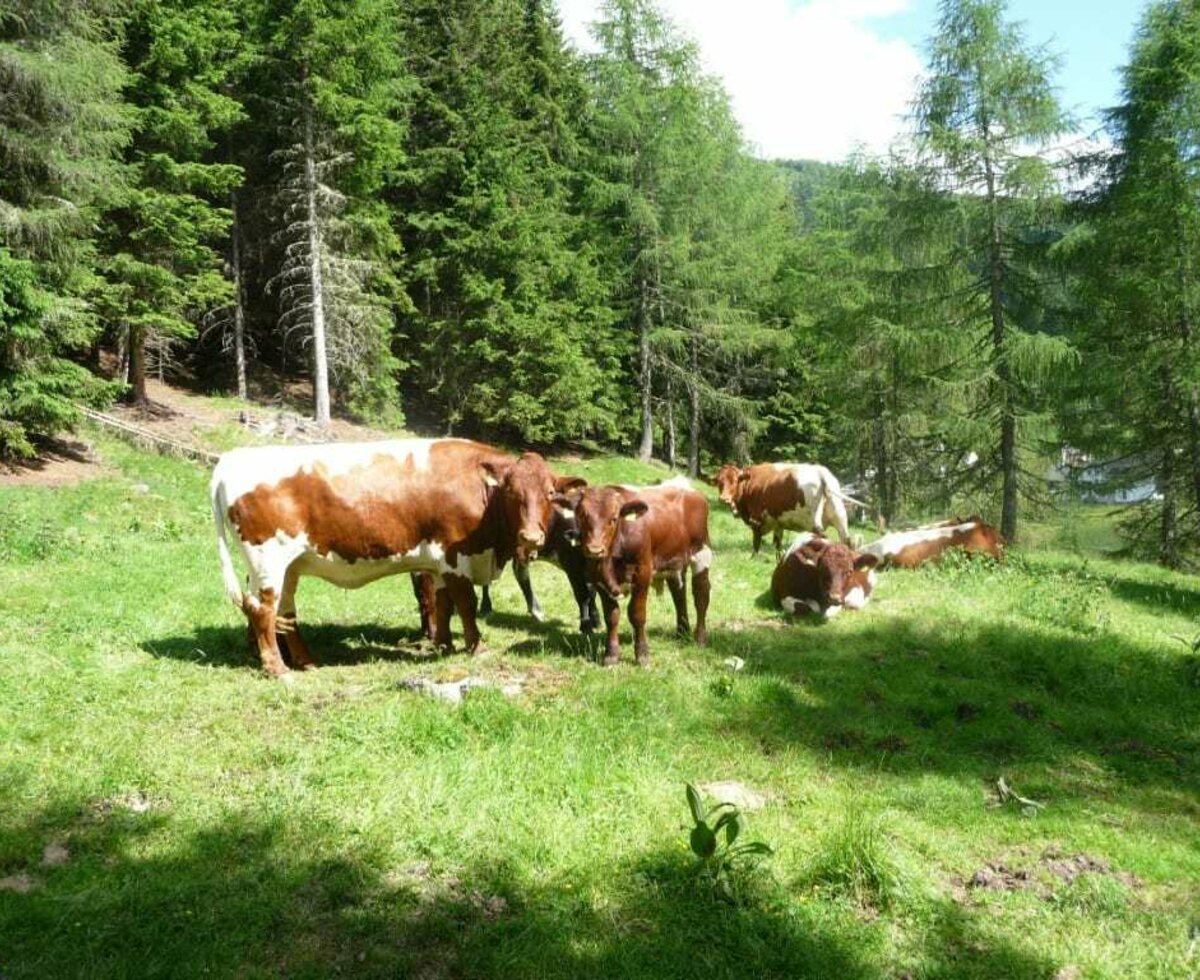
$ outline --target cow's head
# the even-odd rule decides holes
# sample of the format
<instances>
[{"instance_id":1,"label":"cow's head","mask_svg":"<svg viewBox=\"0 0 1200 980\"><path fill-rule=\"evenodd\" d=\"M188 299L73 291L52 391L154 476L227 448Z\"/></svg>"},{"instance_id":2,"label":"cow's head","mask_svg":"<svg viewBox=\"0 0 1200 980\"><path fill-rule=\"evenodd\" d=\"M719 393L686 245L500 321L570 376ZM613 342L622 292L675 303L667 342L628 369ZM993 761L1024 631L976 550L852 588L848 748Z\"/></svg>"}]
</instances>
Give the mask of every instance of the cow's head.
<instances>
[{"instance_id":1,"label":"cow's head","mask_svg":"<svg viewBox=\"0 0 1200 980\"><path fill-rule=\"evenodd\" d=\"M868 601L874 585L874 568L878 561L877 556L857 553L843 543L833 543L822 537L815 537L796 552L798 561L816 568L820 603L828 617L831 609L846 608L854 610L861 609Z\"/></svg>"},{"instance_id":2,"label":"cow's head","mask_svg":"<svg viewBox=\"0 0 1200 980\"><path fill-rule=\"evenodd\" d=\"M639 498L627 499L626 494L616 487L592 487L575 494L555 496L555 505L574 516L580 546L596 582L615 598L621 594L621 583L617 581L613 557L624 524L640 521L648 510L648 504Z\"/></svg>"},{"instance_id":3,"label":"cow's head","mask_svg":"<svg viewBox=\"0 0 1200 980\"><path fill-rule=\"evenodd\" d=\"M966 522L974 525L968 533L965 546L969 551L985 553L997 559L1003 558L1005 542L999 531L993 526L987 523L977 516L973 516Z\"/></svg>"},{"instance_id":4,"label":"cow's head","mask_svg":"<svg viewBox=\"0 0 1200 980\"><path fill-rule=\"evenodd\" d=\"M737 491L740 484L749 477L748 472L732 463L726 463L717 472L713 482L717 488L720 500L729 506L734 507L737 497Z\"/></svg>"},{"instance_id":5,"label":"cow's head","mask_svg":"<svg viewBox=\"0 0 1200 980\"><path fill-rule=\"evenodd\" d=\"M509 465L498 465L489 461L483 464L485 482L496 489L508 528L515 532L514 552L517 559L523 562L532 560L545 545L553 511L553 501L556 495L586 485L586 481L578 477L555 477L540 454L528 452Z\"/></svg>"}]
</instances>

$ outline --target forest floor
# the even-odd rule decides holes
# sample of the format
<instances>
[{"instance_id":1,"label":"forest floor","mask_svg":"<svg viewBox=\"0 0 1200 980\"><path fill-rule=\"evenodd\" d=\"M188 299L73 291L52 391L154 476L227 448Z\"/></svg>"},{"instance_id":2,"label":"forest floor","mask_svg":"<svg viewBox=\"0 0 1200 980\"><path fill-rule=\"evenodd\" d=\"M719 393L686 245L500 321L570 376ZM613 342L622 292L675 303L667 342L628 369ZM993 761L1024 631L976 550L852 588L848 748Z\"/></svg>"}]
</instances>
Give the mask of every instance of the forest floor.
<instances>
[{"instance_id":1,"label":"forest floor","mask_svg":"<svg viewBox=\"0 0 1200 980\"><path fill-rule=\"evenodd\" d=\"M95 478L54 487L0 487L0 976L476 977L1175 978L1200 976L1200 660L1192 651L1200 594L1195 578L1104 557L1105 517L1089 510L1030 529L1032 546L997 564L979 561L884 575L868 608L819 625L789 622L766 598L772 559L749 556L749 532L714 501L711 525L716 558L709 649L676 640L667 596L651 596L651 667L633 667L627 626L623 664L601 669L595 644L577 635L571 594L558 570L538 564L532 578L550 621L529 620L510 574L497 582L485 654L438 656L419 640L416 607L406 577L347 592L305 579L298 608L322 667L286 686L265 677L246 647L244 624L221 590L203 465L141 452L97 433ZM772 856L734 869L732 902L699 871L689 848L684 785L725 781L758 794L743 838L771 844ZM607 457L557 464L594 481L658 479L663 471ZM469 675L491 683L455 705L411 690L413 680L456 681ZM212 444L236 437L223 421Z\"/></svg>"}]
</instances>

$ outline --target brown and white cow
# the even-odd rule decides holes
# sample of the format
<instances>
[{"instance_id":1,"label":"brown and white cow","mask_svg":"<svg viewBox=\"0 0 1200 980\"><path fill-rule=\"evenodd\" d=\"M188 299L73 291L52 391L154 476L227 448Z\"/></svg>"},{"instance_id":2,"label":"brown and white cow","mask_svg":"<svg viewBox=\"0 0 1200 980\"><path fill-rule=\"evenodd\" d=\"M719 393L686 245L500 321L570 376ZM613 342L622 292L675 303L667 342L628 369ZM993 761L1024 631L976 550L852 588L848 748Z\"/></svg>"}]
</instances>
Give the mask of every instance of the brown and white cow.
<instances>
[{"instance_id":1,"label":"brown and white cow","mask_svg":"<svg viewBox=\"0 0 1200 980\"><path fill-rule=\"evenodd\" d=\"M733 464L722 465L714 480L721 498L753 531L753 554L758 554L764 533L772 531L777 560L781 555L784 530L822 532L829 517L843 542L850 539L844 499L849 499L841 490L839 481L826 467L816 464L773 463L741 468Z\"/></svg>"},{"instance_id":2,"label":"brown and white cow","mask_svg":"<svg viewBox=\"0 0 1200 980\"><path fill-rule=\"evenodd\" d=\"M986 553L998 559L1003 555L1003 539L998 530L976 515L964 520L955 518L936 524L923 526L910 530L890 533L864 547L862 552L878 556L882 567L913 568L939 557L948 550L957 549L972 553Z\"/></svg>"},{"instance_id":3,"label":"brown and white cow","mask_svg":"<svg viewBox=\"0 0 1200 980\"><path fill-rule=\"evenodd\" d=\"M436 587L436 642L449 649L451 607L462 617L464 644L472 652L479 644L474 586L492 582L510 559L530 560L544 544L554 495L576 479L556 479L541 456L530 452L516 459L491 446L460 439L414 439L377 442L243 448L222 455L211 480L211 499L226 592L248 617L265 670L278 677L289 673L280 653L285 649L296 667L309 668L315 663L295 624L295 592L299 576L310 575L353 589L390 574L430 572ZM232 532L249 570L249 590L243 594L232 561L226 532Z\"/></svg>"},{"instance_id":4,"label":"brown and white cow","mask_svg":"<svg viewBox=\"0 0 1200 980\"><path fill-rule=\"evenodd\" d=\"M696 610L695 641L707 645L706 619L710 593L709 569L713 558L708 536L708 504L705 497L685 484L672 482L644 488L617 485L589 488L555 499L557 504L576 516L580 542L591 576L598 589L608 629L605 666L619 662L620 596L630 593L628 615L634 631L636 663L646 665L650 659L646 634L647 602L650 585L666 581L676 608L676 632L685 637L690 633L684 577L689 569L692 575L692 592Z\"/></svg>"},{"instance_id":5,"label":"brown and white cow","mask_svg":"<svg viewBox=\"0 0 1200 980\"><path fill-rule=\"evenodd\" d=\"M787 612L798 615L814 613L830 619L844 609L861 610L870 599L875 583L876 556L857 553L843 543L834 543L819 535L807 531L797 537L773 573L771 587L774 598Z\"/></svg>"}]
</instances>

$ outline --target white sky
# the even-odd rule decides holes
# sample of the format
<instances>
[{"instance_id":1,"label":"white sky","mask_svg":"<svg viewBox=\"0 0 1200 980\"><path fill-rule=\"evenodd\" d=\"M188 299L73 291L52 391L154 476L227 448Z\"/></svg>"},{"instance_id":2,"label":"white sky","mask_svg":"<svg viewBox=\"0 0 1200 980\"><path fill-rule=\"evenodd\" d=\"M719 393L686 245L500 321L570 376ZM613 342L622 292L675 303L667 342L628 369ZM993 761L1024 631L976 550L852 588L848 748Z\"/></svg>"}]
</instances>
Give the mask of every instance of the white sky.
<instances>
[{"instance_id":1,"label":"white sky","mask_svg":"<svg viewBox=\"0 0 1200 980\"><path fill-rule=\"evenodd\" d=\"M747 140L765 157L841 160L858 144L880 153L906 126L901 116L908 110L922 66L921 54L903 39L883 39L872 32L870 19L909 9L909 0L657 0L660 9L699 46L705 71L722 78ZM600 0L558 0L566 36L582 50L594 49L586 25L596 19Z\"/></svg>"}]
</instances>

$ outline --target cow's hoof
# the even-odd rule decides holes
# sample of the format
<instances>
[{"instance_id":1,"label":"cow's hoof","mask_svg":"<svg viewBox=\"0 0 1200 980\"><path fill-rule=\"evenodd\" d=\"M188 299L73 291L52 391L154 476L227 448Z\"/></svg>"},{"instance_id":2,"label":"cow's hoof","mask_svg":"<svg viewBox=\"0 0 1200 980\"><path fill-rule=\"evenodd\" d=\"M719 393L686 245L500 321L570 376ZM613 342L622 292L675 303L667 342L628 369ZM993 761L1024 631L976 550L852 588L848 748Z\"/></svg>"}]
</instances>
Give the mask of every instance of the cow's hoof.
<instances>
[{"instance_id":1,"label":"cow's hoof","mask_svg":"<svg viewBox=\"0 0 1200 980\"><path fill-rule=\"evenodd\" d=\"M602 666L609 667L616 666L619 662L619 654L608 654L601 660Z\"/></svg>"},{"instance_id":2,"label":"cow's hoof","mask_svg":"<svg viewBox=\"0 0 1200 980\"><path fill-rule=\"evenodd\" d=\"M295 683L295 674L289 670L278 674L274 675L275 679L276 679L285 686L290 687Z\"/></svg>"},{"instance_id":3,"label":"cow's hoof","mask_svg":"<svg viewBox=\"0 0 1200 980\"><path fill-rule=\"evenodd\" d=\"M638 667L647 668L650 664L650 658L648 654L642 654L635 657L635 662Z\"/></svg>"},{"instance_id":4,"label":"cow's hoof","mask_svg":"<svg viewBox=\"0 0 1200 980\"><path fill-rule=\"evenodd\" d=\"M698 629L695 635L695 643L702 647L708 646L708 635L706 630Z\"/></svg>"}]
</instances>

